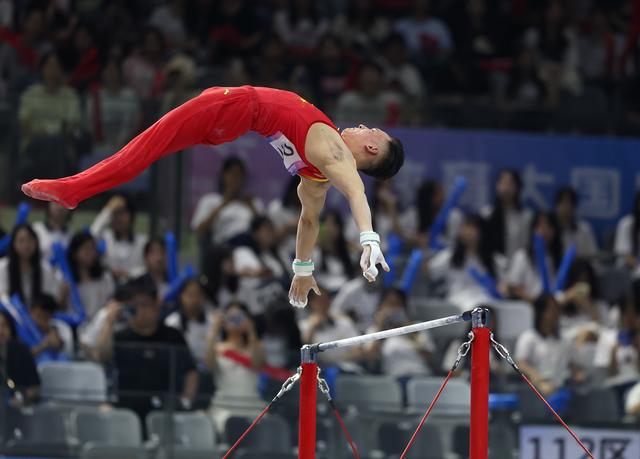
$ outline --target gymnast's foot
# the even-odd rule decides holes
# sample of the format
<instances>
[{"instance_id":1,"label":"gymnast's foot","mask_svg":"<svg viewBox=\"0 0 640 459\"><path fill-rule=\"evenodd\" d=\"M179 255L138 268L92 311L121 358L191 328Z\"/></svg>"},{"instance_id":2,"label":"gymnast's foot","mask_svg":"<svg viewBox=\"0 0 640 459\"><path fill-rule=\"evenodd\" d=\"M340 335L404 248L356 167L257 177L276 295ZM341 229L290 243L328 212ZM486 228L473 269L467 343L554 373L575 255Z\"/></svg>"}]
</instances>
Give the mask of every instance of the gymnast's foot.
<instances>
[{"instance_id":1,"label":"gymnast's foot","mask_svg":"<svg viewBox=\"0 0 640 459\"><path fill-rule=\"evenodd\" d=\"M36 179L22 185L21 189L23 193L35 199L46 201L51 201L59 204L68 209L74 209L78 203L76 200L66 198L63 196L64 192L64 184L59 182L58 180L44 180Z\"/></svg>"}]
</instances>

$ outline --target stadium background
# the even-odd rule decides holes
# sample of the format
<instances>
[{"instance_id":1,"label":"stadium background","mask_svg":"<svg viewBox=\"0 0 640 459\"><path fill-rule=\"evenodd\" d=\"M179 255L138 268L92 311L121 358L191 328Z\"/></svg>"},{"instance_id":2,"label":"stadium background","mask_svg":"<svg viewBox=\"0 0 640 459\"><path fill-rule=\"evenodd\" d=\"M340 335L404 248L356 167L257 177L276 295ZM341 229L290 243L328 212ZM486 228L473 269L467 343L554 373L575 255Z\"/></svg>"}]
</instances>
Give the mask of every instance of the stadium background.
<instances>
[{"instance_id":1,"label":"stadium background","mask_svg":"<svg viewBox=\"0 0 640 459\"><path fill-rule=\"evenodd\" d=\"M38 337L19 347L0 332L2 391L0 452L10 457L218 457L280 384L281 372L260 372L220 347L231 343L229 329L212 348L216 319L233 299L240 299L254 315L239 353L256 358L264 348L267 364L280 369L295 369L300 343L442 316L484 301L494 307L497 335L533 372L535 378L571 422L582 429L602 457L638 457L640 347L637 278L640 165L640 75L639 66L640 2L633 0L336 0L10 1L0 0L0 224L7 235L0 267L0 301L19 314L9 296L20 292L24 316L12 316L40 328ZM219 147L199 147L165 158L123 189L92 198L68 216L34 201L27 220L36 227L43 259L42 278L12 284L11 235L22 201L18 185L32 178L67 176L107 156L163 114L209 86L267 85L295 91L325 111L341 127L363 124L387 129L403 141L408 161L399 176L384 186L365 180L386 252L393 254L394 273L368 289L357 276L357 242L344 200L336 193L329 196L317 256L324 299L313 299L308 311L295 315L284 300L297 206L291 198L292 183L271 146L253 134ZM459 329L394 342L324 361L325 373L364 457L396 457L466 332ZM494 361L494 372L490 457L562 457L558 431L524 427L550 424L550 420L505 368ZM464 370L411 457L466 457L468 370ZM562 252L574 241L579 254L563 288L545 297L534 255L526 256L532 219L536 232L558 232ZM288 394L237 457L290 457L296 447L296 393ZM183 335L189 347L141 339L110 336L129 331L131 291L147 291L151 283L167 298L155 312ZM86 317L76 317L69 279L49 261L55 239L67 244L75 233L77 242L96 248L105 269L95 276L70 263ZM325 457L349 457L349 452L323 399L317 452ZM436 251L430 239L434 218L461 176L467 184L438 239L447 247ZM494 275L505 299L495 300L467 272L471 264ZM501 228L496 191L520 189L509 222ZM172 254L176 253L181 271L191 264L198 280L172 290ZM559 252L550 235L546 250L554 256ZM142 274L147 281L119 288ZM25 354L35 353L38 374ZM22 265L30 276L39 262ZM55 303L28 293L48 293ZM463 256L459 263L452 260L456 247ZM511 228L523 237L508 241ZM549 268L554 279L558 266L554 259ZM566 202L576 215L566 218Z\"/></svg>"}]
</instances>

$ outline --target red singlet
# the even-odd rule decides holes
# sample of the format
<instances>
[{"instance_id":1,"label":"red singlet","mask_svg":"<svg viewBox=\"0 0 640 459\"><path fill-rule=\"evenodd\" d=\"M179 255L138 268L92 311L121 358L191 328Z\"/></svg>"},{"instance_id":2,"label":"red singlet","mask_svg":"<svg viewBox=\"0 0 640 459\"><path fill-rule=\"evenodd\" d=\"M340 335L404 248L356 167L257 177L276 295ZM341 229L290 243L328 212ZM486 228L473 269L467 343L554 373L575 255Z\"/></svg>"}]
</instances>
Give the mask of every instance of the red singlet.
<instances>
[{"instance_id":1,"label":"red singlet","mask_svg":"<svg viewBox=\"0 0 640 459\"><path fill-rule=\"evenodd\" d=\"M205 90L200 95L171 111L131 141L115 154L79 174L55 180L34 180L22 186L23 193L35 198L57 202L68 208L74 208L80 202L96 194L133 179L152 163L164 156L197 144L216 145L234 140L249 131L254 131L267 137L272 146L277 150L289 172L312 180L323 181L327 180L317 168L307 161L305 154L305 143L308 130L312 124L319 122L337 128L326 115L295 93L269 88L244 86L240 87L216 87Z\"/></svg>"}]
</instances>

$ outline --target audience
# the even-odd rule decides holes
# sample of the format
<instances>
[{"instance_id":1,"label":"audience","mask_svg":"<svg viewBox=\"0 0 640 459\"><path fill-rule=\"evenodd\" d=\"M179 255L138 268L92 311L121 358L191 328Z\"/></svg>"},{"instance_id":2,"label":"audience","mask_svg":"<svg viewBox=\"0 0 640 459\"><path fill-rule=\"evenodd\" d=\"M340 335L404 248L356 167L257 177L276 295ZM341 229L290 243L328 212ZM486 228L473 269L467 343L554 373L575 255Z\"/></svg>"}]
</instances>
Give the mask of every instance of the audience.
<instances>
[{"instance_id":1,"label":"audience","mask_svg":"<svg viewBox=\"0 0 640 459\"><path fill-rule=\"evenodd\" d=\"M62 286L62 280L58 273L53 270L49 262L42 259L37 235L29 224L23 224L15 227L12 233L8 256L0 260L0 296L5 295L11 297L17 294L21 301L27 308L31 307L36 299L44 293L60 298Z\"/></svg>"},{"instance_id":2,"label":"audience","mask_svg":"<svg viewBox=\"0 0 640 459\"><path fill-rule=\"evenodd\" d=\"M138 270L133 273L134 277L142 277L149 280L154 283L160 299L163 299L169 288L169 282L167 270L167 260L166 245L163 239L157 238L153 238L146 242L143 249L144 261L144 267Z\"/></svg>"},{"instance_id":3,"label":"audience","mask_svg":"<svg viewBox=\"0 0 640 459\"><path fill-rule=\"evenodd\" d=\"M44 221L38 221L33 223L32 227L37 235L42 256L44 261L50 260L52 253L52 247L54 243L59 243L66 247L71 239L71 234L69 226L72 216L72 212L56 203L50 202L46 205Z\"/></svg>"},{"instance_id":4,"label":"audience","mask_svg":"<svg viewBox=\"0 0 640 459\"><path fill-rule=\"evenodd\" d=\"M619 257L621 262L633 272L634 277L640 276L640 272L638 260L640 256L640 191L638 191L635 196L631 213L625 216L619 221L616 229L614 247L615 254Z\"/></svg>"},{"instance_id":5,"label":"audience","mask_svg":"<svg viewBox=\"0 0 640 459\"><path fill-rule=\"evenodd\" d=\"M96 217L91 227L91 234L98 239L103 239L106 245L105 258L105 264L118 280L125 281L144 268L144 247L148 240L147 236L136 232L135 225L135 210L132 199L126 195L116 194L107 203Z\"/></svg>"},{"instance_id":6,"label":"audience","mask_svg":"<svg viewBox=\"0 0 640 459\"><path fill-rule=\"evenodd\" d=\"M38 332L43 338L40 342L32 347L31 351L38 364L49 361L65 361L71 359L74 351L73 333L71 328L64 322L54 318L54 314L61 309L54 298L46 294L42 294L35 298L30 309L30 315L33 323Z\"/></svg>"},{"instance_id":7,"label":"audience","mask_svg":"<svg viewBox=\"0 0 640 459\"><path fill-rule=\"evenodd\" d=\"M318 259L317 266L314 276L320 284L324 285L326 289L332 293L336 293L344 283L355 276L355 272L348 245L345 236L344 225L342 215L338 212L334 210L328 210L324 214L321 220L321 224L320 235L318 239L318 245L319 253L316 258Z\"/></svg>"},{"instance_id":8,"label":"audience","mask_svg":"<svg viewBox=\"0 0 640 459\"><path fill-rule=\"evenodd\" d=\"M587 221L579 220L577 214L579 201L576 191L570 187L562 187L556 191L554 202L554 212L561 230L561 234L563 245L563 251L567 250L572 243L576 248L576 255L581 258L592 258L596 256L598 252L598 248L593 230Z\"/></svg>"},{"instance_id":9,"label":"audience","mask_svg":"<svg viewBox=\"0 0 640 459\"><path fill-rule=\"evenodd\" d=\"M0 380L3 386L8 387L10 391L8 395L8 405L13 408L19 408L30 405L38 401L40 390L40 378L31 352L27 346L18 340L13 319L4 311L0 309Z\"/></svg>"},{"instance_id":10,"label":"audience","mask_svg":"<svg viewBox=\"0 0 640 459\"><path fill-rule=\"evenodd\" d=\"M232 302L227 305L222 313L217 314L214 319L208 341L205 357L205 362L208 368L213 371L218 389L212 401L211 408L211 414L217 427L222 431L226 420L231 416L247 416L252 417L258 414L262 407L263 403L258 392L258 371L265 362L265 354L257 334L254 322L247 308L240 303Z\"/></svg>"}]
</instances>

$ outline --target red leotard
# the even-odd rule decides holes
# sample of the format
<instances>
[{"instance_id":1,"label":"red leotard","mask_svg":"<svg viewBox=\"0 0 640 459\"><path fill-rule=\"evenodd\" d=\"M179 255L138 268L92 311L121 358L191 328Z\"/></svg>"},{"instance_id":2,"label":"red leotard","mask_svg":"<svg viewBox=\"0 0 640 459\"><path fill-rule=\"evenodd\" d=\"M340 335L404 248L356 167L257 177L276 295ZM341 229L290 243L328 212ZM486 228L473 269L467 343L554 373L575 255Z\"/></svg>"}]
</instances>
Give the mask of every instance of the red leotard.
<instances>
[{"instance_id":1,"label":"red leotard","mask_svg":"<svg viewBox=\"0 0 640 459\"><path fill-rule=\"evenodd\" d=\"M55 180L34 180L22 186L23 193L35 198L57 202L68 208L74 208L80 202L96 194L133 179L152 163L164 156L197 144L215 145L231 141L250 131L254 131L267 137L273 147L278 151L288 171L306 178L318 181L327 180L317 168L307 161L305 154L305 143L308 130L312 124L319 122L338 130L327 116L295 93L269 88L244 86L240 87L216 87L205 90L200 95L171 111L131 141L115 154L79 174Z\"/></svg>"}]
</instances>

